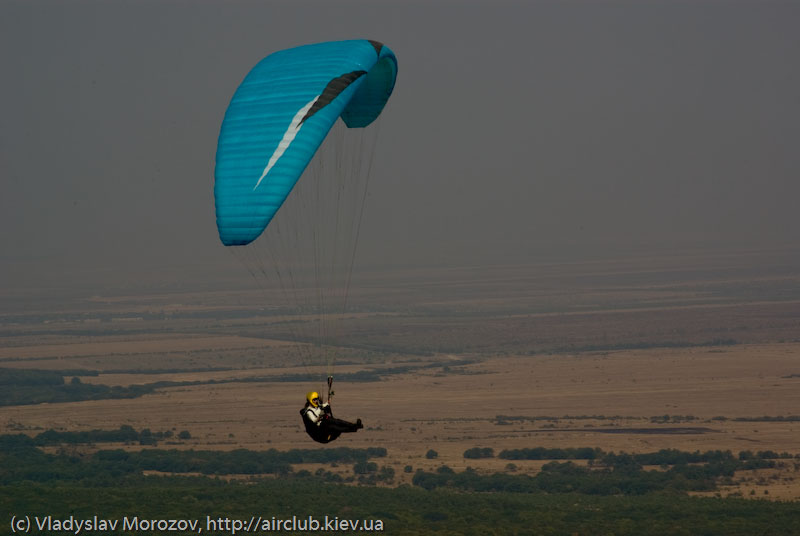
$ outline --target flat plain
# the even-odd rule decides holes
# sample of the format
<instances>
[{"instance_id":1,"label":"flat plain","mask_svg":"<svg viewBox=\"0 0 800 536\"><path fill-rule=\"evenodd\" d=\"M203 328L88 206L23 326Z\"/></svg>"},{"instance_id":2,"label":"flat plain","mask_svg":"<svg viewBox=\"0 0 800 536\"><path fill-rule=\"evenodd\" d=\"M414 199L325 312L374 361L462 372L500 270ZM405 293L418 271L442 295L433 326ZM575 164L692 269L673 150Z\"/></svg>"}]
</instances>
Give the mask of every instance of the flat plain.
<instances>
[{"instance_id":1,"label":"flat plain","mask_svg":"<svg viewBox=\"0 0 800 536\"><path fill-rule=\"evenodd\" d=\"M395 468L394 485L410 482L410 470L471 467L481 472L537 473L544 461L502 459L496 455L507 449L589 447L618 452L653 452L661 449L769 451L800 456L800 265L794 252L746 252L721 255L678 255L536 265L364 272L354 284L347 312L336 319L335 414L342 419L362 418L367 428L324 447L308 441L298 415L306 390L324 388L325 367L315 363L308 342L290 326L314 321L276 306L282 300L277 292L250 290L247 285L221 290L167 290L61 296L36 289L5 291L0 316L0 368L70 371L84 383L125 386L172 382L139 397L0 407L0 433L109 429L125 425L157 431L190 431L191 439L173 442L168 448L230 449L385 447L388 455L381 463ZM800 498L799 465L789 462L780 468L737 475L737 483L716 493L792 500ZM463 452L474 447L493 449L494 457L466 460Z\"/></svg>"}]
</instances>

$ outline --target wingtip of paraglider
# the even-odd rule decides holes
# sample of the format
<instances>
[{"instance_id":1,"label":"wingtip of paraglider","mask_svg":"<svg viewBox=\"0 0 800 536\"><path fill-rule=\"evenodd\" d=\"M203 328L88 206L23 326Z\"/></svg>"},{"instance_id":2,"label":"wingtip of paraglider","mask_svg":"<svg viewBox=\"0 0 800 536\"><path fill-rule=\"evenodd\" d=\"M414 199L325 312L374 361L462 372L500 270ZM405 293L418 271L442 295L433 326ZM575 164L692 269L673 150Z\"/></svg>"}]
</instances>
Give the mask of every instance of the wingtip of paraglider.
<instances>
[{"instance_id":1,"label":"wingtip of paraglider","mask_svg":"<svg viewBox=\"0 0 800 536\"><path fill-rule=\"evenodd\" d=\"M221 239L222 244L227 247L232 246L244 246L248 245L251 241L252 240L229 240Z\"/></svg>"}]
</instances>

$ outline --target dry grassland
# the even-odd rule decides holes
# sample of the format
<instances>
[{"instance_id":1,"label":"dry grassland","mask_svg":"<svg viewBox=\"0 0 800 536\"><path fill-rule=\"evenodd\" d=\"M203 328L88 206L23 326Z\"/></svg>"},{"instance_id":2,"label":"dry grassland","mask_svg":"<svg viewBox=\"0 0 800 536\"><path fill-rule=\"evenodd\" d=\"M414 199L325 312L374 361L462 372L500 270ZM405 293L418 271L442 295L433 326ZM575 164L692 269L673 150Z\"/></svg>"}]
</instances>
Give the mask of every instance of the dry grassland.
<instances>
[{"instance_id":1,"label":"dry grassland","mask_svg":"<svg viewBox=\"0 0 800 536\"><path fill-rule=\"evenodd\" d=\"M493 449L595 447L608 451L651 452L661 449L800 452L800 421L773 419L800 415L800 285L795 274L753 276L749 264L736 265L720 275L718 266L697 265L690 273L674 274L683 264L651 266L585 265L534 272L506 269L491 277L468 273L449 274L433 286L418 275L353 295L355 310L379 296L392 296L394 306L345 318L344 335L360 343L351 364L337 367L336 374L404 366L415 367L408 373L391 373L378 382L338 383L334 406L338 418L362 418L367 429L343 437L330 446L385 447L389 456L377 463L395 468L395 485L411 481L405 468L432 469L445 464L456 470L537 472L544 462L493 458L467 461L462 453L473 446ZM308 369L293 363L291 345L271 335L263 316L180 319L181 308L161 297L171 317L98 325L68 319L56 324L6 326L0 344L0 367L55 369L92 369L101 373L81 381L111 385L214 380L218 383L166 388L139 398L0 408L0 432L109 429L126 424L138 429L189 431L193 439L171 445L177 448L213 449L322 448L307 439L298 414L306 390L319 385L273 381L223 383L228 380L307 373ZM780 469L737 475L743 481L721 493L789 500L800 498L800 474L791 460ZM101 301L104 308L127 306L141 312L156 297L130 297ZM193 314L202 309L198 295L184 298ZM209 308L225 312L224 296L215 295ZM439 454L433 460L424 456L431 448ZM736 420L768 416L774 420Z\"/></svg>"},{"instance_id":2,"label":"dry grassland","mask_svg":"<svg viewBox=\"0 0 800 536\"><path fill-rule=\"evenodd\" d=\"M800 422L735 422L735 417L786 416L800 414L800 377L789 377L800 368L800 343L728 347L724 349L701 348L636 350L578 355L529 356L492 359L464 367L461 373L443 373L441 368L392 377L380 382L340 384L334 401L337 415L344 418L362 417L368 429L342 438L332 445L354 447L384 446L390 455L380 463L394 467L401 483L409 478L403 467L430 469L445 464L457 470L470 466L488 472L505 470L508 459L465 460L462 452L471 447L491 447L497 453L505 449L540 447L599 447L606 451L650 452L665 448L685 450L769 450L799 454ZM0 408L0 423L7 434L22 425L30 431L47 429L82 430L115 428L122 424L155 430L189 430L194 438L177 448L219 449L314 448L303 432L297 411L302 406L304 385L292 383L230 383L171 388L142 398ZM773 497L800 497L800 484L758 475L749 476ZM158 375L158 380L221 379L243 375L242 371ZM520 473L535 473L543 461L512 461ZM652 423L650 418L665 415L696 418L687 422ZM299 369L250 370L243 374L296 373ZM94 381L121 384L119 375L100 375ZM793 465L777 478L781 479L796 476ZM440 455L431 461L424 456L430 448Z\"/></svg>"}]
</instances>

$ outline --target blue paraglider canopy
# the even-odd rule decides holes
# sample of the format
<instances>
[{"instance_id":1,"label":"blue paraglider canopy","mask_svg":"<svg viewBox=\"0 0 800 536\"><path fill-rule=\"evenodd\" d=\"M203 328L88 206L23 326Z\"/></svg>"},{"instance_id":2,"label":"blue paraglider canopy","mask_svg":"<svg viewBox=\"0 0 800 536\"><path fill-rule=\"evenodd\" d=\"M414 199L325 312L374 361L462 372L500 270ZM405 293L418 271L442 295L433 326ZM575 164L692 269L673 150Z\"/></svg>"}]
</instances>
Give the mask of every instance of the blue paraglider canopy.
<instances>
[{"instance_id":1,"label":"blue paraglider canopy","mask_svg":"<svg viewBox=\"0 0 800 536\"><path fill-rule=\"evenodd\" d=\"M217 223L220 239L225 246L245 245L256 239L263 231L287 197L335 122L341 117L347 128L367 127L380 114L393 90L397 72L397 62L392 50L376 41L353 40L307 45L274 53L262 60L250 71L236 91L225 113L217 147L214 191Z\"/></svg>"}]
</instances>

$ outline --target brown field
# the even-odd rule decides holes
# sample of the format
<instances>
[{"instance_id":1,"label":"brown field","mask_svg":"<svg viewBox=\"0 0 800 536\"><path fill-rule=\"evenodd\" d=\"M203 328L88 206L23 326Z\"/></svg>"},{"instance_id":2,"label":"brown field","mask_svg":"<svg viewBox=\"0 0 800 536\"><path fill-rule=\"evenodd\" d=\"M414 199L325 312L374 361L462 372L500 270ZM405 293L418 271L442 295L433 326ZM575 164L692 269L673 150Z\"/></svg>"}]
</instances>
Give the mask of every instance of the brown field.
<instances>
[{"instance_id":1,"label":"brown field","mask_svg":"<svg viewBox=\"0 0 800 536\"><path fill-rule=\"evenodd\" d=\"M466 460L462 453L473 446L501 450L531 447L598 447L608 451L650 452L662 449L800 452L800 420L775 420L800 414L800 277L785 260L769 271L754 258L727 257L701 260L685 258L427 273L405 273L369 280L353 294L354 314L342 319L343 339L353 342L336 374L367 370L394 369L375 382L338 382L334 406L339 418L363 418L366 430L343 437L331 446L386 447L389 456L378 463L395 468L395 485L411 480L404 467L429 469L445 464L457 470L536 472L544 462L499 459ZM0 432L107 429L127 424L137 429L190 431L193 438L170 447L205 449L317 448L304 434L298 413L305 391L320 384L269 381L269 377L310 372L297 361L297 343L286 343L279 324L236 293L207 295L208 309L202 309L203 296L118 296L68 304L58 311L32 311L5 317L0 334L0 367L97 370L100 375L83 377L81 381L111 385L217 380L212 384L171 387L134 399L0 407ZM720 493L793 500L800 498L800 473L792 459L779 469L738 475L739 484ZM225 381L255 377L265 380L249 383ZM424 457L429 448L439 453L435 460Z\"/></svg>"}]
</instances>

